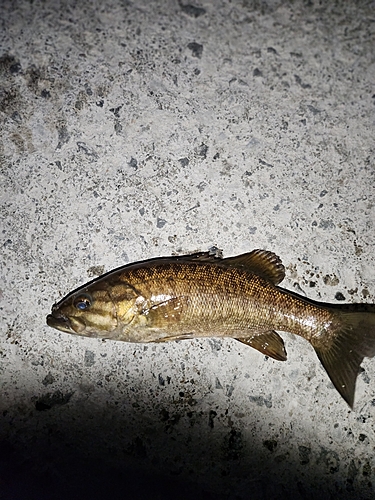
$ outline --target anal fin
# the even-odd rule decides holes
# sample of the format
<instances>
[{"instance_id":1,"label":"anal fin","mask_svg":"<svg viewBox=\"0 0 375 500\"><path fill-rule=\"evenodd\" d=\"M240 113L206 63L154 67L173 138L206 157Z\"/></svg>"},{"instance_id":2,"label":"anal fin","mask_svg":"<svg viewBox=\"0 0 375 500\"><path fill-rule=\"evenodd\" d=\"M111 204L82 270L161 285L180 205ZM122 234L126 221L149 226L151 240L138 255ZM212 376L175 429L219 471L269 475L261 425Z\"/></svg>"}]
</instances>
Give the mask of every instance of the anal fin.
<instances>
[{"instance_id":1,"label":"anal fin","mask_svg":"<svg viewBox=\"0 0 375 500\"><path fill-rule=\"evenodd\" d=\"M282 338L274 331L268 331L263 333L254 335L254 336L247 338L241 338L235 339L247 345L276 360L280 361L284 361L287 359L287 355Z\"/></svg>"}]
</instances>

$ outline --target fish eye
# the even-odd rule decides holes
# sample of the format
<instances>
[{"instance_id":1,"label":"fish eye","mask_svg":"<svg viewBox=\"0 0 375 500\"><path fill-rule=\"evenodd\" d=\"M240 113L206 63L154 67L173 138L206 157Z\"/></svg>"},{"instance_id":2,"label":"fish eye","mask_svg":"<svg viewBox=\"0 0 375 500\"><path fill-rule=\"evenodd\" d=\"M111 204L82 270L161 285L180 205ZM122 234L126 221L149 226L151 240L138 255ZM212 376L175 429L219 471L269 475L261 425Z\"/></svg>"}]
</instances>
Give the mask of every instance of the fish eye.
<instances>
[{"instance_id":1,"label":"fish eye","mask_svg":"<svg viewBox=\"0 0 375 500\"><path fill-rule=\"evenodd\" d=\"M92 299L88 294L84 294L77 297L74 301L74 306L78 309L82 311L87 310L92 304Z\"/></svg>"}]
</instances>

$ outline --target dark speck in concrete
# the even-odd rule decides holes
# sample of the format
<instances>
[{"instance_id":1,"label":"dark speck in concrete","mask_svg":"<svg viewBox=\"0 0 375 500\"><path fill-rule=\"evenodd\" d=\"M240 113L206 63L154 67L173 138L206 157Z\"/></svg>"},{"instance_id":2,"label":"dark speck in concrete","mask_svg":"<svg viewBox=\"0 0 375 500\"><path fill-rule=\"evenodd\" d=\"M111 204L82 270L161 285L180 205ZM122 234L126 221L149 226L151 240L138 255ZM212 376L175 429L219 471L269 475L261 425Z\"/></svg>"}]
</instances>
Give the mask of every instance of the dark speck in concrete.
<instances>
[{"instance_id":1,"label":"dark speck in concrete","mask_svg":"<svg viewBox=\"0 0 375 500\"><path fill-rule=\"evenodd\" d=\"M271 167L273 168L274 166L268 163L261 159L259 159L259 163L264 166Z\"/></svg>"},{"instance_id":2,"label":"dark speck in concrete","mask_svg":"<svg viewBox=\"0 0 375 500\"><path fill-rule=\"evenodd\" d=\"M318 227L324 230L333 229L335 228L335 225L332 220L320 220L319 225Z\"/></svg>"},{"instance_id":3,"label":"dark speck in concrete","mask_svg":"<svg viewBox=\"0 0 375 500\"><path fill-rule=\"evenodd\" d=\"M68 142L70 138L70 134L68 132L66 125L62 125L58 127L57 126L58 136L58 142L57 149L61 149L62 146Z\"/></svg>"},{"instance_id":4,"label":"dark speck in concrete","mask_svg":"<svg viewBox=\"0 0 375 500\"><path fill-rule=\"evenodd\" d=\"M301 78L297 75L295 75L295 79L297 83L297 84L301 86L301 88L306 89L312 88L310 84L303 83Z\"/></svg>"},{"instance_id":5,"label":"dark speck in concrete","mask_svg":"<svg viewBox=\"0 0 375 500\"><path fill-rule=\"evenodd\" d=\"M180 164L182 167L186 167L189 163L189 159L185 157L186 158L182 158L178 160Z\"/></svg>"},{"instance_id":6,"label":"dark speck in concrete","mask_svg":"<svg viewBox=\"0 0 375 500\"><path fill-rule=\"evenodd\" d=\"M84 362L86 367L90 367L94 365L95 363L95 353L89 350L86 350L85 353L84 358Z\"/></svg>"},{"instance_id":7,"label":"dark speck in concrete","mask_svg":"<svg viewBox=\"0 0 375 500\"><path fill-rule=\"evenodd\" d=\"M227 397L231 397L234 391L234 386L232 385L227 385L226 388L226 395Z\"/></svg>"},{"instance_id":8,"label":"dark speck in concrete","mask_svg":"<svg viewBox=\"0 0 375 500\"><path fill-rule=\"evenodd\" d=\"M121 124L117 119L115 122L114 129L117 135L119 135L122 131L123 128Z\"/></svg>"},{"instance_id":9,"label":"dark speck in concrete","mask_svg":"<svg viewBox=\"0 0 375 500\"><path fill-rule=\"evenodd\" d=\"M202 157L204 159L208 158L207 157L208 147L207 145L202 143L199 147L197 152L198 156Z\"/></svg>"},{"instance_id":10,"label":"dark speck in concrete","mask_svg":"<svg viewBox=\"0 0 375 500\"><path fill-rule=\"evenodd\" d=\"M192 42L188 44L188 48L192 51L192 56L198 58L199 60L202 56L203 50L203 45L195 42Z\"/></svg>"},{"instance_id":11,"label":"dark speck in concrete","mask_svg":"<svg viewBox=\"0 0 375 500\"><path fill-rule=\"evenodd\" d=\"M116 118L119 118L120 116L120 111L122 107L122 105L119 106L114 108L110 108L110 110L109 111L113 113Z\"/></svg>"},{"instance_id":12,"label":"dark speck in concrete","mask_svg":"<svg viewBox=\"0 0 375 500\"><path fill-rule=\"evenodd\" d=\"M94 149L86 144L85 142L78 141L77 144L78 150L83 152L90 160L94 160L98 159L98 155Z\"/></svg>"},{"instance_id":13,"label":"dark speck in concrete","mask_svg":"<svg viewBox=\"0 0 375 500\"><path fill-rule=\"evenodd\" d=\"M213 352L221 351L222 345L221 341L214 338L209 338L208 341L210 345Z\"/></svg>"},{"instance_id":14,"label":"dark speck in concrete","mask_svg":"<svg viewBox=\"0 0 375 500\"><path fill-rule=\"evenodd\" d=\"M272 406L272 394L270 394L266 397L262 396L263 395L257 396L251 396L250 394L249 398L250 402L253 402L257 404L257 406L266 406L267 408L271 408Z\"/></svg>"},{"instance_id":15,"label":"dark speck in concrete","mask_svg":"<svg viewBox=\"0 0 375 500\"><path fill-rule=\"evenodd\" d=\"M317 460L318 464L322 462L326 467L327 471L331 474L337 473L340 467L340 458L337 452L333 450L329 449L322 448L319 456Z\"/></svg>"},{"instance_id":16,"label":"dark speck in concrete","mask_svg":"<svg viewBox=\"0 0 375 500\"><path fill-rule=\"evenodd\" d=\"M370 462L368 461L366 461L366 462L363 466L362 472L363 476L367 477L372 475L373 468L372 467Z\"/></svg>"},{"instance_id":17,"label":"dark speck in concrete","mask_svg":"<svg viewBox=\"0 0 375 500\"><path fill-rule=\"evenodd\" d=\"M169 429L175 425L177 425L181 418L181 415L177 414L172 414L167 410L163 408L162 408L160 412L161 421L167 423L166 428Z\"/></svg>"},{"instance_id":18,"label":"dark speck in concrete","mask_svg":"<svg viewBox=\"0 0 375 500\"><path fill-rule=\"evenodd\" d=\"M331 286L335 286L339 284L339 278L334 274L330 274L332 275L325 275L323 278L324 285L325 284Z\"/></svg>"},{"instance_id":19,"label":"dark speck in concrete","mask_svg":"<svg viewBox=\"0 0 375 500\"><path fill-rule=\"evenodd\" d=\"M209 413L209 426L210 428L214 428L214 419L217 415L217 412L213 410L210 410Z\"/></svg>"},{"instance_id":20,"label":"dark speck in concrete","mask_svg":"<svg viewBox=\"0 0 375 500\"><path fill-rule=\"evenodd\" d=\"M21 63L15 62L17 63L12 64L9 68L10 73L14 75L15 74L17 74L21 72L22 68L20 64Z\"/></svg>"},{"instance_id":21,"label":"dark speck in concrete","mask_svg":"<svg viewBox=\"0 0 375 500\"><path fill-rule=\"evenodd\" d=\"M301 465L305 465L309 464L310 460L311 449L308 447L301 445L299 447L298 445L299 456Z\"/></svg>"},{"instance_id":22,"label":"dark speck in concrete","mask_svg":"<svg viewBox=\"0 0 375 500\"><path fill-rule=\"evenodd\" d=\"M316 115L320 113L321 111L315 107L311 105L307 105L307 109L314 115Z\"/></svg>"},{"instance_id":23,"label":"dark speck in concrete","mask_svg":"<svg viewBox=\"0 0 375 500\"><path fill-rule=\"evenodd\" d=\"M136 171L138 168L138 163L136 159L132 157L128 163L128 164L130 167L135 169Z\"/></svg>"},{"instance_id":24,"label":"dark speck in concrete","mask_svg":"<svg viewBox=\"0 0 375 500\"><path fill-rule=\"evenodd\" d=\"M46 386L54 383L55 382L55 378L52 376L50 372L45 376L45 377L42 382L43 385Z\"/></svg>"},{"instance_id":25,"label":"dark speck in concrete","mask_svg":"<svg viewBox=\"0 0 375 500\"><path fill-rule=\"evenodd\" d=\"M335 295L335 299L339 301L345 301L345 297L341 292L337 292Z\"/></svg>"},{"instance_id":26,"label":"dark speck in concrete","mask_svg":"<svg viewBox=\"0 0 375 500\"><path fill-rule=\"evenodd\" d=\"M362 379L366 384L370 384L371 379L370 378L366 371L365 370L361 370L363 371L360 371Z\"/></svg>"},{"instance_id":27,"label":"dark speck in concrete","mask_svg":"<svg viewBox=\"0 0 375 500\"><path fill-rule=\"evenodd\" d=\"M162 228L166 225L167 221L161 218L157 218L157 227L161 229Z\"/></svg>"},{"instance_id":28,"label":"dark speck in concrete","mask_svg":"<svg viewBox=\"0 0 375 500\"><path fill-rule=\"evenodd\" d=\"M11 118L13 121L19 124L22 122L22 118L18 111L14 111L16 112L12 113Z\"/></svg>"},{"instance_id":29,"label":"dark speck in concrete","mask_svg":"<svg viewBox=\"0 0 375 500\"><path fill-rule=\"evenodd\" d=\"M15 57L8 54L4 54L0 59L0 74L8 72L12 74L16 74L20 72L22 69L20 64L18 60L15 59Z\"/></svg>"},{"instance_id":30,"label":"dark speck in concrete","mask_svg":"<svg viewBox=\"0 0 375 500\"><path fill-rule=\"evenodd\" d=\"M74 392L71 392L64 394L60 391L57 391L53 393L48 393L38 399L35 403L35 409L38 411L45 411L50 409L55 406L59 406L67 404L70 400Z\"/></svg>"},{"instance_id":31,"label":"dark speck in concrete","mask_svg":"<svg viewBox=\"0 0 375 500\"><path fill-rule=\"evenodd\" d=\"M264 440L263 442L263 446L269 450L270 452L274 452L276 450L277 446L277 441L273 439L274 440Z\"/></svg>"},{"instance_id":32,"label":"dark speck in concrete","mask_svg":"<svg viewBox=\"0 0 375 500\"><path fill-rule=\"evenodd\" d=\"M203 8L195 6L190 4L184 5L180 4L180 7L183 12L189 16L195 18L197 18L205 14L206 12L207 11Z\"/></svg>"}]
</instances>

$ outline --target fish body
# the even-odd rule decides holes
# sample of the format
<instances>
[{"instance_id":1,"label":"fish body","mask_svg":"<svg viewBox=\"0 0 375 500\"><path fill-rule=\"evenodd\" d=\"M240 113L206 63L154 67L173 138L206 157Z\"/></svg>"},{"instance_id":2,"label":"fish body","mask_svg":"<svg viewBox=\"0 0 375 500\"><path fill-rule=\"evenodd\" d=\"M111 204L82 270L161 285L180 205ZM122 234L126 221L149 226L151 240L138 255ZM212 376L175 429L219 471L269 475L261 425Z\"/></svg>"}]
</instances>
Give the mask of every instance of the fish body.
<instances>
[{"instance_id":1,"label":"fish body","mask_svg":"<svg viewBox=\"0 0 375 500\"><path fill-rule=\"evenodd\" d=\"M311 301L277 286L285 277L285 269L280 259L274 253L263 250L255 250L249 253L224 259L209 252L175 257L164 257L127 265L104 275L72 292L52 307L52 312L47 317L47 324L62 331L79 335L131 342L158 342L199 337L232 337L278 360L286 360L286 353L283 341L275 330L288 332L301 336L310 342L335 386L349 405L353 405L356 378L363 358L375 356L375 314L371 312L349 312L327 304Z\"/></svg>"}]
</instances>

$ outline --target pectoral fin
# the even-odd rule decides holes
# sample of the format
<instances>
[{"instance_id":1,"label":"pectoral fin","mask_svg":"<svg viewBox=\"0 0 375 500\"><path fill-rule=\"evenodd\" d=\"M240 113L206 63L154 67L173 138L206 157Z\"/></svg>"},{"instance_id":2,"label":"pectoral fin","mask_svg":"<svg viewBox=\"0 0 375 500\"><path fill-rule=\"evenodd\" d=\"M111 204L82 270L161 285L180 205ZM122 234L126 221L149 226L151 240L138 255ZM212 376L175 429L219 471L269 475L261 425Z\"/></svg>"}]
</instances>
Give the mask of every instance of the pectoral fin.
<instances>
[{"instance_id":1,"label":"pectoral fin","mask_svg":"<svg viewBox=\"0 0 375 500\"><path fill-rule=\"evenodd\" d=\"M287 355L282 338L274 331L269 331L264 333L252 336L253 337L236 339L237 340L247 345L276 360L280 361L284 361L287 359Z\"/></svg>"}]
</instances>

